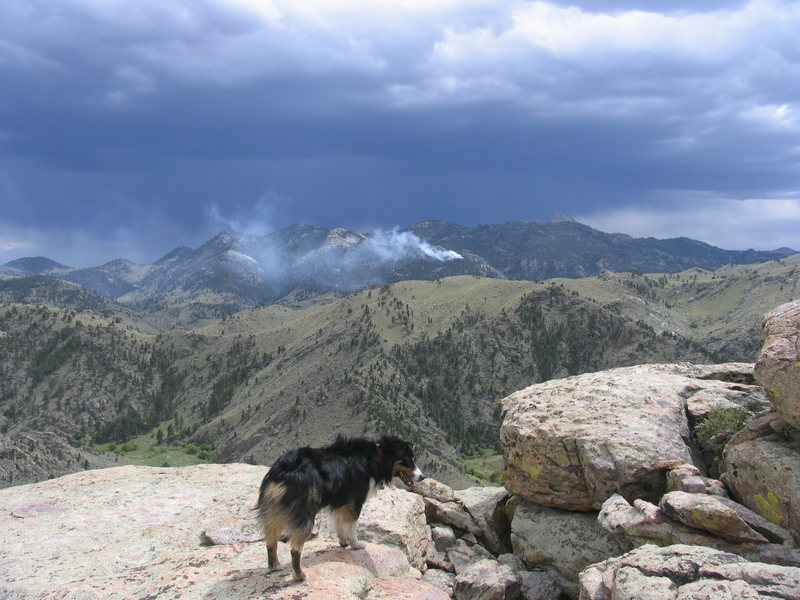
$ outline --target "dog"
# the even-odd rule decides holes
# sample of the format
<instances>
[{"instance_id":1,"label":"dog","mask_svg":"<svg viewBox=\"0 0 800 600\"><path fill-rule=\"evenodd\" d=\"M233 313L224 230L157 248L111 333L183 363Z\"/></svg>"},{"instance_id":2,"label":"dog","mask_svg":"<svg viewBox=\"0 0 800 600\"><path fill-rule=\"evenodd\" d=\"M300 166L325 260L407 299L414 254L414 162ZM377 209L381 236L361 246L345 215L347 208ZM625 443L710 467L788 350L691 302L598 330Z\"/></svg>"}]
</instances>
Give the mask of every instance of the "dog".
<instances>
[{"instance_id":1,"label":"dog","mask_svg":"<svg viewBox=\"0 0 800 600\"><path fill-rule=\"evenodd\" d=\"M284 529L289 533L292 566L295 579L302 581L307 579L299 561L303 546L310 536L317 513L324 508L330 510L340 544L356 550L366 546L356 537L356 523L365 502L379 484L389 483L394 478L399 478L407 489L412 490L415 482L423 480L424 476L415 463L412 446L408 442L393 436L385 435L378 439L337 437L334 443L321 448L304 447L288 451L278 458L262 481L256 508L267 548L269 570L276 570L280 565L277 556L277 543Z\"/></svg>"}]
</instances>

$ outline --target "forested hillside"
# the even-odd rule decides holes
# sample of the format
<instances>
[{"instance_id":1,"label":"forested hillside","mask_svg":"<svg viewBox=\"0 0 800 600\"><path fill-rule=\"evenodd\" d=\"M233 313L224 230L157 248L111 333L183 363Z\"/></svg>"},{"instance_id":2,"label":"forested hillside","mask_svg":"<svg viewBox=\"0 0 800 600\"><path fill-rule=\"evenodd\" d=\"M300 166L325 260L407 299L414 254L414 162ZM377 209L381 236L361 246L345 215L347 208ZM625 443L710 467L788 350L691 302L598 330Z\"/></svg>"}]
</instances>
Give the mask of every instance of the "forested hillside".
<instances>
[{"instance_id":1,"label":"forested hillside","mask_svg":"<svg viewBox=\"0 0 800 600\"><path fill-rule=\"evenodd\" d=\"M72 284L12 279L0 292L16 301L0 305L0 479L8 485L85 467L138 460L160 465L184 461L211 460L268 463L289 446L327 443L336 433L357 434L388 430L411 439L419 448L422 466L445 481L463 482L461 456L496 445L499 413L495 400L532 383L584 372L649 362L751 360L762 305L783 303L797 293L797 260L792 257L764 264L707 271L696 269L677 274L603 273L597 277L541 282L511 281L471 276L389 284L294 307L273 304L209 321L204 313L198 324L154 333L152 313L132 311L113 302L76 309L83 289Z\"/></svg>"}]
</instances>

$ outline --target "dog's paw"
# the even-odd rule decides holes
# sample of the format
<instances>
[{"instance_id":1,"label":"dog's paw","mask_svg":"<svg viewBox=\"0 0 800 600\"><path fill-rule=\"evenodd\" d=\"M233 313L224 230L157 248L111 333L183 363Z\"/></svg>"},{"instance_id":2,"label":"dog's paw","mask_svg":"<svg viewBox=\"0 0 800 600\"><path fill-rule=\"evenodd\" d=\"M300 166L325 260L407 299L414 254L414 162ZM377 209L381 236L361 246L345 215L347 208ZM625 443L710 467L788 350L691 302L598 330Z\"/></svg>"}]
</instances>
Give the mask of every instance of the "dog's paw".
<instances>
[{"instance_id":1,"label":"dog's paw","mask_svg":"<svg viewBox=\"0 0 800 600\"><path fill-rule=\"evenodd\" d=\"M345 547L349 545L349 541L348 540L343 538L339 538L339 543L341 547Z\"/></svg>"},{"instance_id":2,"label":"dog's paw","mask_svg":"<svg viewBox=\"0 0 800 600\"><path fill-rule=\"evenodd\" d=\"M364 542L362 541L356 541L356 542L352 544L352 549L357 550L364 549L366 546Z\"/></svg>"}]
</instances>

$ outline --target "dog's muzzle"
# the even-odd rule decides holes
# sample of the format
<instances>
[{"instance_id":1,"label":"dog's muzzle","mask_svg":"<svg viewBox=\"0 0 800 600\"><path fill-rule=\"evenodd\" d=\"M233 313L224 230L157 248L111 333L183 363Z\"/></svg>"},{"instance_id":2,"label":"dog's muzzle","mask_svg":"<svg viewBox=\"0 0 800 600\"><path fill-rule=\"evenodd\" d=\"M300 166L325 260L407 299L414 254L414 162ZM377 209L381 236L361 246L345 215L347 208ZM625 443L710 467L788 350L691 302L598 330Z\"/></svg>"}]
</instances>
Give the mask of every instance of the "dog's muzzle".
<instances>
[{"instance_id":1,"label":"dog's muzzle","mask_svg":"<svg viewBox=\"0 0 800 600\"><path fill-rule=\"evenodd\" d=\"M414 483L421 481L425 479L425 477L421 470L417 466L412 473L404 469L399 469L397 475L402 481L407 490L411 491L414 487Z\"/></svg>"}]
</instances>

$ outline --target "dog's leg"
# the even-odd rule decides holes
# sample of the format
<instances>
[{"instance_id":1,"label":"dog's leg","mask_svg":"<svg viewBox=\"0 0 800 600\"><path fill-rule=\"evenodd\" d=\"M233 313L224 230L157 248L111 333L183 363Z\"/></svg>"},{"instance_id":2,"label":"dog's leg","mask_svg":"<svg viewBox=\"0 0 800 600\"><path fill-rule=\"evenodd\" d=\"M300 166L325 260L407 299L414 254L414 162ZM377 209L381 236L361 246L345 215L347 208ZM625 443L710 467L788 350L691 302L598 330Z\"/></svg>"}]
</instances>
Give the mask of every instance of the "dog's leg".
<instances>
[{"instance_id":1,"label":"dog's leg","mask_svg":"<svg viewBox=\"0 0 800 600\"><path fill-rule=\"evenodd\" d=\"M313 524L313 520L306 528L292 531L290 538L292 567L293 569L295 578L300 581L306 581L306 575L302 569L300 561L303 545L310 535Z\"/></svg>"},{"instance_id":2,"label":"dog's leg","mask_svg":"<svg viewBox=\"0 0 800 600\"><path fill-rule=\"evenodd\" d=\"M358 540L356 533L356 525L358 517L360 514L360 508L357 509L351 505L346 505L336 509L331 512L336 528L338 538L341 546L350 546L353 550L363 549L365 546L364 542Z\"/></svg>"},{"instance_id":3,"label":"dog's leg","mask_svg":"<svg viewBox=\"0 0 800 600\"><path fill-rule=\"evenodd\" d=\"M330 515L332 523L334 526L339 542L342 547L345 547L350 544L350 538L349 529L351 520L348 516L350 512L350 506L344 506L331 510Z\"/></svg>"},{"instance_id":4,"label":"dog's leg","mask_svg":"<svg viewBox=\"0 0 800 600\"><path fill-rule=\"evenodd\" d=\"M265 489L259 500L259 512L268 554L268 565L270 570L276 570L281 566L277 556L277 545L286 521L286 517L283 510L280 506L280 502L285 492L285 485L270 483Z\"/></svg>"},{"instance_id":5,"label":"dog's leg","mask_svg":"<svg viewBox=\"0 0 800 600\"><path fill-rule=\"evenodd\" d=\"M271 527L265 534L265 541L268 553L268 565L270 570L276 570L281 567L277 555L277 546L280 535L280 528L276 527Z\"/></svg>"},{"instance_id":6,"label":"dog's leg","mask_svg":"<svg viewBox=\"0 0 800 600\"><path fill-rule=\"evenodd\" d=\"M350 536L350 545L352 549L357 550L365 548L365 543L357 539L356 529L356 525L357 521L354 520L350 526L349 538Z\"/></svg>"}]
</instances>

